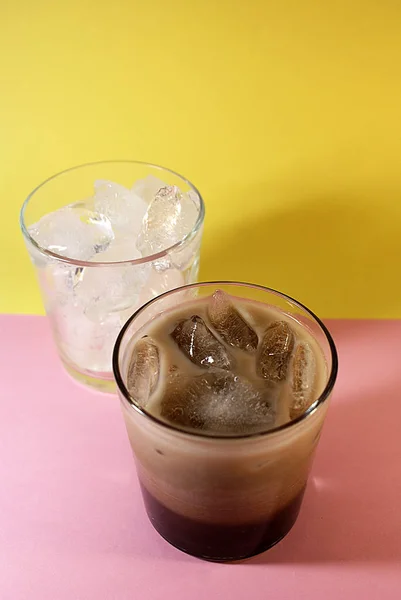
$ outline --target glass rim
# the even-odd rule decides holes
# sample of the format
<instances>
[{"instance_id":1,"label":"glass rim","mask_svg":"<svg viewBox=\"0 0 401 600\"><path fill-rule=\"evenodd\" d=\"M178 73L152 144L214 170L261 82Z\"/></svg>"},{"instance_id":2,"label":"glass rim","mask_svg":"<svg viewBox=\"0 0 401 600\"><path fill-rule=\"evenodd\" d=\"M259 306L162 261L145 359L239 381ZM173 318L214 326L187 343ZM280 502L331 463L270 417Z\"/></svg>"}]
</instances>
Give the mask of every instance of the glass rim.
<instances>
[{"instance_id":1,"label":"glass rim","mask_svg":"<svg viewBox=\"0 0 401 600\"><path fill-rule=\"evenodd\" d=\"M141 265L158 260L168 255L173 251L178 250L193 239L201 228L204 221L205 213L205 207L203 199L197 187L189 180L176 171L160 165L143 161L121 159L111 160L105 160L89 162L67 168L49 177L34 188L26 198L21 207L19 220L21 230L25 238L40 252L45 255L62 262L79 267L91 267L95 268L108 266L135 265ZM30 201L37 192L49 182L67 173L88 167L102 165L109 165L116 164L139 165L153 168L157 170L167 172L179 178L187 184L197 195L199 199L199 207L198 216L193 228L180 240L162 251L139 258L119 261L109 261L103 262L85 261L64 256L54 252L42 246L31 236L25 223L25 213Z\"/></svg>"},{"instance_id":2,"label":"glass rim","mask_svg":"<svg viewBox=\"0 0 401 600\"><path fill-rule=\"evenodd\" d=\"M224 280L201 282L184 285L164 293L152 299L135 311L122 328L115 342L112 358L112 365L114 377L118 388L124 399L135 411L163 428L191 438L232 441L240 439L256 439L289 430L315 413L319 407L328 399L332 391L338 375L338 355L335 343L328 329L320 319L307 307L287 294L266 286L244 282ZM181 291L202 287L219 286L237 286L250 288L270 293L292 303L307 313L317 323L324 334L329 345L332 360L331 369L325 387L319 396L307 410L299 416L281 425L265 431L254 433L229 435L222 435L204 432L200 430L186 431L158 418L137 404L128 391L121 374L119 366L119 355L122 342L126 332L133 321L147 308L162 299Z\"/></svg>"}]
</instances>

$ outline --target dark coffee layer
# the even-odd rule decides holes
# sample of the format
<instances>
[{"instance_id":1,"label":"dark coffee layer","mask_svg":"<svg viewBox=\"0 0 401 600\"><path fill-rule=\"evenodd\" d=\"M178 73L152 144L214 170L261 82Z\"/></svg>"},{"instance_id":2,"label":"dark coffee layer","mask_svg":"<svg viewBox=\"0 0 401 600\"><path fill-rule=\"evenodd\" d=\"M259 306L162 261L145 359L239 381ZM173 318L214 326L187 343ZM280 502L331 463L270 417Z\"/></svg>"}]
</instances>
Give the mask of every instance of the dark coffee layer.
<instances>
[{"instance_id":1,"label":"dark coffee layer","mask_svg":"<svg viewBox=\"0 0 401 600\"><path fill-rule=\"evenodd\" d=\"M287 534L294 524L299 512L305 488L288 504L267 520L253 523L238 524L229 526L196 521L182 516L167 508L157 500L142 485L142 490L144 501L148 515L155 529L170 543L179 549L185 552L203 559L215 561L231 561L247 558L267 550L279 541Z\"/></svg>"}]
</instances>

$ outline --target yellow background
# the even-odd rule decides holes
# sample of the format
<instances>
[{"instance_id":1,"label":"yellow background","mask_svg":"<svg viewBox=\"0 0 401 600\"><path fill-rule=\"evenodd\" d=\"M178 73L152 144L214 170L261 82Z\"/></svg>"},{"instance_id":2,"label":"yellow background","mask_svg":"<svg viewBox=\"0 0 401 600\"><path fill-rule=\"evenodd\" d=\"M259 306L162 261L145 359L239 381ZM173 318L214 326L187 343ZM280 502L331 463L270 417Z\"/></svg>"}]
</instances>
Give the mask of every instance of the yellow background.
<instances>
[{"instance_id":1,"label":"yellow background","mask_svg":"<svg viewBox=\"0 0 401 600\"><path fill-rule=\"evenodd\" d=\"M0 5L0 119L1 147L0 312L43 312L39 293L18 226L18 211L28 192L46 177L74 164L110 158L139 159L159 163L183 173L197 185L205 198L207 213L201 272L202 279L235 278L270 285L292 294L326 317L401 317L400 251L401 247L401 3L397 0L300 1L238 0L124 0L71 0L67 2L35 0L4 0Z\"/></svg>"}]
</instances>

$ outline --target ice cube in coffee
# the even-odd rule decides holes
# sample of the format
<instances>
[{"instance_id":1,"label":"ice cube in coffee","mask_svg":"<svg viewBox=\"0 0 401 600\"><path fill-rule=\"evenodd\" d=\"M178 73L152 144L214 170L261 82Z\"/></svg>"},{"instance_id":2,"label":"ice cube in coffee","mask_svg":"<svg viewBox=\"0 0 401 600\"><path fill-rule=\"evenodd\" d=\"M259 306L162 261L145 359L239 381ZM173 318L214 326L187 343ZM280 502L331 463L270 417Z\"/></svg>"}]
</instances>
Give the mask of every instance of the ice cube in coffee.
<instances>
[{"instance_id":1,"label":"ice cube in coffee","mask_svg":"<svg viewBox=\"0 0 401 600\"><path fill-rule=\"evenodd\" d=\"M220 289L209 298L189 304L155 321L143 337L137 341L133 349L128 374L128 387L134 400L155 416L179 428L200 431L205 434L246 435L263 432L280 425L306 411L315 399L314 388L318 388L319 369L324 373L325 364L316 364L315 355L319 356L318 348L311 349L313 341L307 342L306 333L295 321L291 323L274 310L254 305L244 307ZM160 375L154 371L163 366L164 374L157 389L154 384Z\"/></svg>"},{"instance_id":2,"label":"ice cube in coffee","mask_svg":"<svg viewBox=\"0 0 401 600\"><path fill-rule=\"evenodd\" d=\"M247 557L269 548L285 535L295 522L304 492L311 461L326 410L314 407L326 386L328 374L327 360L315 336L302 318L282 311L272 304L242 298L218 289L207 296L185 302L156 316L137 330L127 344L125 356L126 383L129 402L123 401L123 411L137 464L139 477L147 510L153 524L162 536L179 548L194 555L214 560L229 560Z\"/></svg>"}]
</instances>

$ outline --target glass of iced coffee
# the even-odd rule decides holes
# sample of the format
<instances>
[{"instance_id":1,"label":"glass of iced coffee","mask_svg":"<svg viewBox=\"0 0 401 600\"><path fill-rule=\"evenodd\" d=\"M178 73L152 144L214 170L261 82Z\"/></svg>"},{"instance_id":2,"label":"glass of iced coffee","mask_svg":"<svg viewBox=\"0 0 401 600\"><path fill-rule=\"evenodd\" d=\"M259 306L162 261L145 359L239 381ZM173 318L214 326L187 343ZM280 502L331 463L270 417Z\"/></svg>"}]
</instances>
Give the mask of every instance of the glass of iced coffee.
<instances>
[{"instance_id":1,"label":"glass of iced coffee","mask_svg":"<svg viewBox=\"0 0 401 600\"><path fill-rule=\"evenodd\" d=\"M209 560L226 561L242 559L267 550L285 536L294 524L300 509L311 465L337 374L337 355L334 343L324 324L306 307L282 293L256 285L230 282L215 282L188 285L166 293L150 301L133 315L122 329L114 349L113 368L146 509L153 527L171 544L192 555Z\"/></svg>"}]
</instances>

